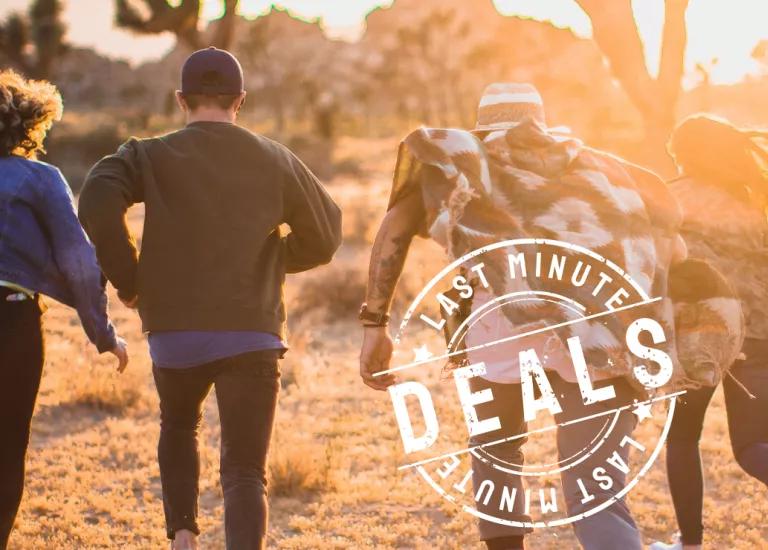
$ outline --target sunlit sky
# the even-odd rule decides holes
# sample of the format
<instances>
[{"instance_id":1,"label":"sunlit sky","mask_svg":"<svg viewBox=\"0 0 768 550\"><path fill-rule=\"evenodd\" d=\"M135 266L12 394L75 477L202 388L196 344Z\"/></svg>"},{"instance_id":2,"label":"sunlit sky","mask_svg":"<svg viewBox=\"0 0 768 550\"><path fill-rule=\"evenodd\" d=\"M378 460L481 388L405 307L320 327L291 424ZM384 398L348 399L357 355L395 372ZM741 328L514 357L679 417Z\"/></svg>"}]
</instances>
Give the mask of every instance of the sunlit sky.
<instances>
[{"instance_id":1,"label":"sunlit sky","mask_svg":"<svg viewBox=\"0 0 768 550\"><path fill-rule=\"evenodd\" d=\"M688 16L689 34L687 65L689 72L700 62L711 69L714 82L732 83L757 69L750 55L755 45L762 39L768 39L768 0L691 0ZM135 63L160 57L172 46L174 39L171 35L140 37L112 28L113 2L109 0L67 0L65 18L69 26L68 39L75 44L90 46L107 55L123 58ZM320 18L329 36L352 40L360 35L365 14L377 6L390 6L393 0L282 0L281 5L306 18ZM550 21L559 26L572 28L579 36L591 36L590 21L573 0L494 0L499 11L506 15L522 15ZM648 64L652 73L657 69L663 20L663 0L633 0L635 14L646 47ZM244 16L255 16L267 10L273 0L241 0L240 11ZM1 0L0 17L15 9L26 10L30 0ZM204 17L208 19L218 17L221 7L221 0L204 0Z\"/></svg>"}]
</instances>

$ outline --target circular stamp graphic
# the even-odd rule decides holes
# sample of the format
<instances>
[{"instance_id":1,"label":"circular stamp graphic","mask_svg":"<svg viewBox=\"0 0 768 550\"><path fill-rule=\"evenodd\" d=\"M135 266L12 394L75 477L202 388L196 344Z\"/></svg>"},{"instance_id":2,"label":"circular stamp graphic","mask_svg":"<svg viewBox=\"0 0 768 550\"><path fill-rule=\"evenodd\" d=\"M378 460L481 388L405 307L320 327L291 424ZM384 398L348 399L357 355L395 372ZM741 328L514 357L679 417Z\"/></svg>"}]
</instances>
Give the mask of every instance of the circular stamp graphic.
<instances>
[{"instance_id":1,"label":"circular stamp graphic","mask_svg":"<svg viewBox=\"0 0 768 550\"><path fill-rule=\"evenodd\" d=\"M457 259L435 276L418 294L404 315L396 340L399 362L382 374L395 373L399 381L389 388L405 456L399 470L415 472L445 499L486 523L524 530L568 524L587 518L614 504L624 506L623 499L655 462L665 441L679 393L665 393L664 387L673 375L674 352L667 338L669 316L664 301L651 296L651 283L638 269L632 273L584 247L549 239L517 239L486 246Z\"/></svg>"}]
</instances>

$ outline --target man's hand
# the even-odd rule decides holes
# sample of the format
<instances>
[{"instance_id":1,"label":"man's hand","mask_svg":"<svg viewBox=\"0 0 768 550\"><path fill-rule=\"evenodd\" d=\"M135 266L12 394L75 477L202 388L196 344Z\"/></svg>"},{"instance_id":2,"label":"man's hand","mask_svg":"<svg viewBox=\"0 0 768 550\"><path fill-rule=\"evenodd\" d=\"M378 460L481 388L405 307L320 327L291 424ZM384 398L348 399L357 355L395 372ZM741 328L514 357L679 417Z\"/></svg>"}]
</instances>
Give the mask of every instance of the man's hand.
<instances>
[{"instance_id":1,"label":"man's hand","mask_svg":"<svg viewBox=\"0 0 768 550\"><path fill-rule=\"evenodd\" d=\"M130 299L125 299L121 297L120 298L121 302L127 307L131 309L135 309L137 308L138 300L138 296L135 296Z\"/></svg>"},{"instance_id":2,"label":"man's hand","mask_svg":"<svg viewBox=\"0 0 768 550\"><path fill-rule=\"evenodd\" d=\"M129 358L127 348L127 344L124 339L118 337L117 342L114 348L110 351L118 360L118 364L117 369L118 373L123 373L125 370L129 362Z\"/></svg>"},{"instance_id":3,"label":"man's hand","mask_svg":"<svg viewBox=\"0 0 768 550\"><path fill-rule=\"evenodd\" d=\"M385 327L365 327L360 359L360 374L365 384L374 389L384 391L390 386L397 382L396 376L390 374L379 376L372 376L376 373L389 369L393 350L393 342Z\"/></svg>"}]
</instances>

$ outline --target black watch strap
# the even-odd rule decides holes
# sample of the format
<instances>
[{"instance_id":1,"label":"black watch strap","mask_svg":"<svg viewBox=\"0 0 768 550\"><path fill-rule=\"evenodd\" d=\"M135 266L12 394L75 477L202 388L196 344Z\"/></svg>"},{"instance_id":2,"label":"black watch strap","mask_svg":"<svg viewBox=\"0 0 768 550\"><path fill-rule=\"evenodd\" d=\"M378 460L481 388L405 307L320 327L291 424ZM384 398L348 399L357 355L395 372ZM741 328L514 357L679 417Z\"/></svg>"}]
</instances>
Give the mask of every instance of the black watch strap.
<instances>
[{"instance_id":1,"label":"black watch strap","mask_svg":"<svg viewBox=\"0 0 768 550\"><path fill-rule=\"evenodd\" d=\"M359 320L364 324L370 326L384 327L388 325L390 317L387 313L376 313L368 310L367 304L362 304L359 314Z\"/></svg>"}]
</instances>

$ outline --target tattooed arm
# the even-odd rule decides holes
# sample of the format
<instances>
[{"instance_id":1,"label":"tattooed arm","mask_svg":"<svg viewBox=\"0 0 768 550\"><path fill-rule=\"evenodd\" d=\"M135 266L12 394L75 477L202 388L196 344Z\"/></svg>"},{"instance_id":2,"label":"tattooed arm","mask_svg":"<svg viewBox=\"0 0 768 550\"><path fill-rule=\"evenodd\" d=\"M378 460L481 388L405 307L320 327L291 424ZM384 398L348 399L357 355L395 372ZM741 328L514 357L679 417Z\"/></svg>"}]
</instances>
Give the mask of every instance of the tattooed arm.
<instances>
[{"instance_id":1,"label":"tattooed arm","mask_svg":"<svg viewBox=\"0 0 768 550\"><path fill-rule=\"evenodd\" d=\"M402 272L411 243L424 221L425 214L420 193L410 193L394 205L386 215L376 237L371 254L366 301L369 311L376 313L388 313L391 306L397 284ZM377 390L384 390L397 381L392 374L375 377L372 374L389 369L393 348L393 344L386 327L365 327L360 360L360 373L365 384Z\"/></svg>"}]
</instances>

